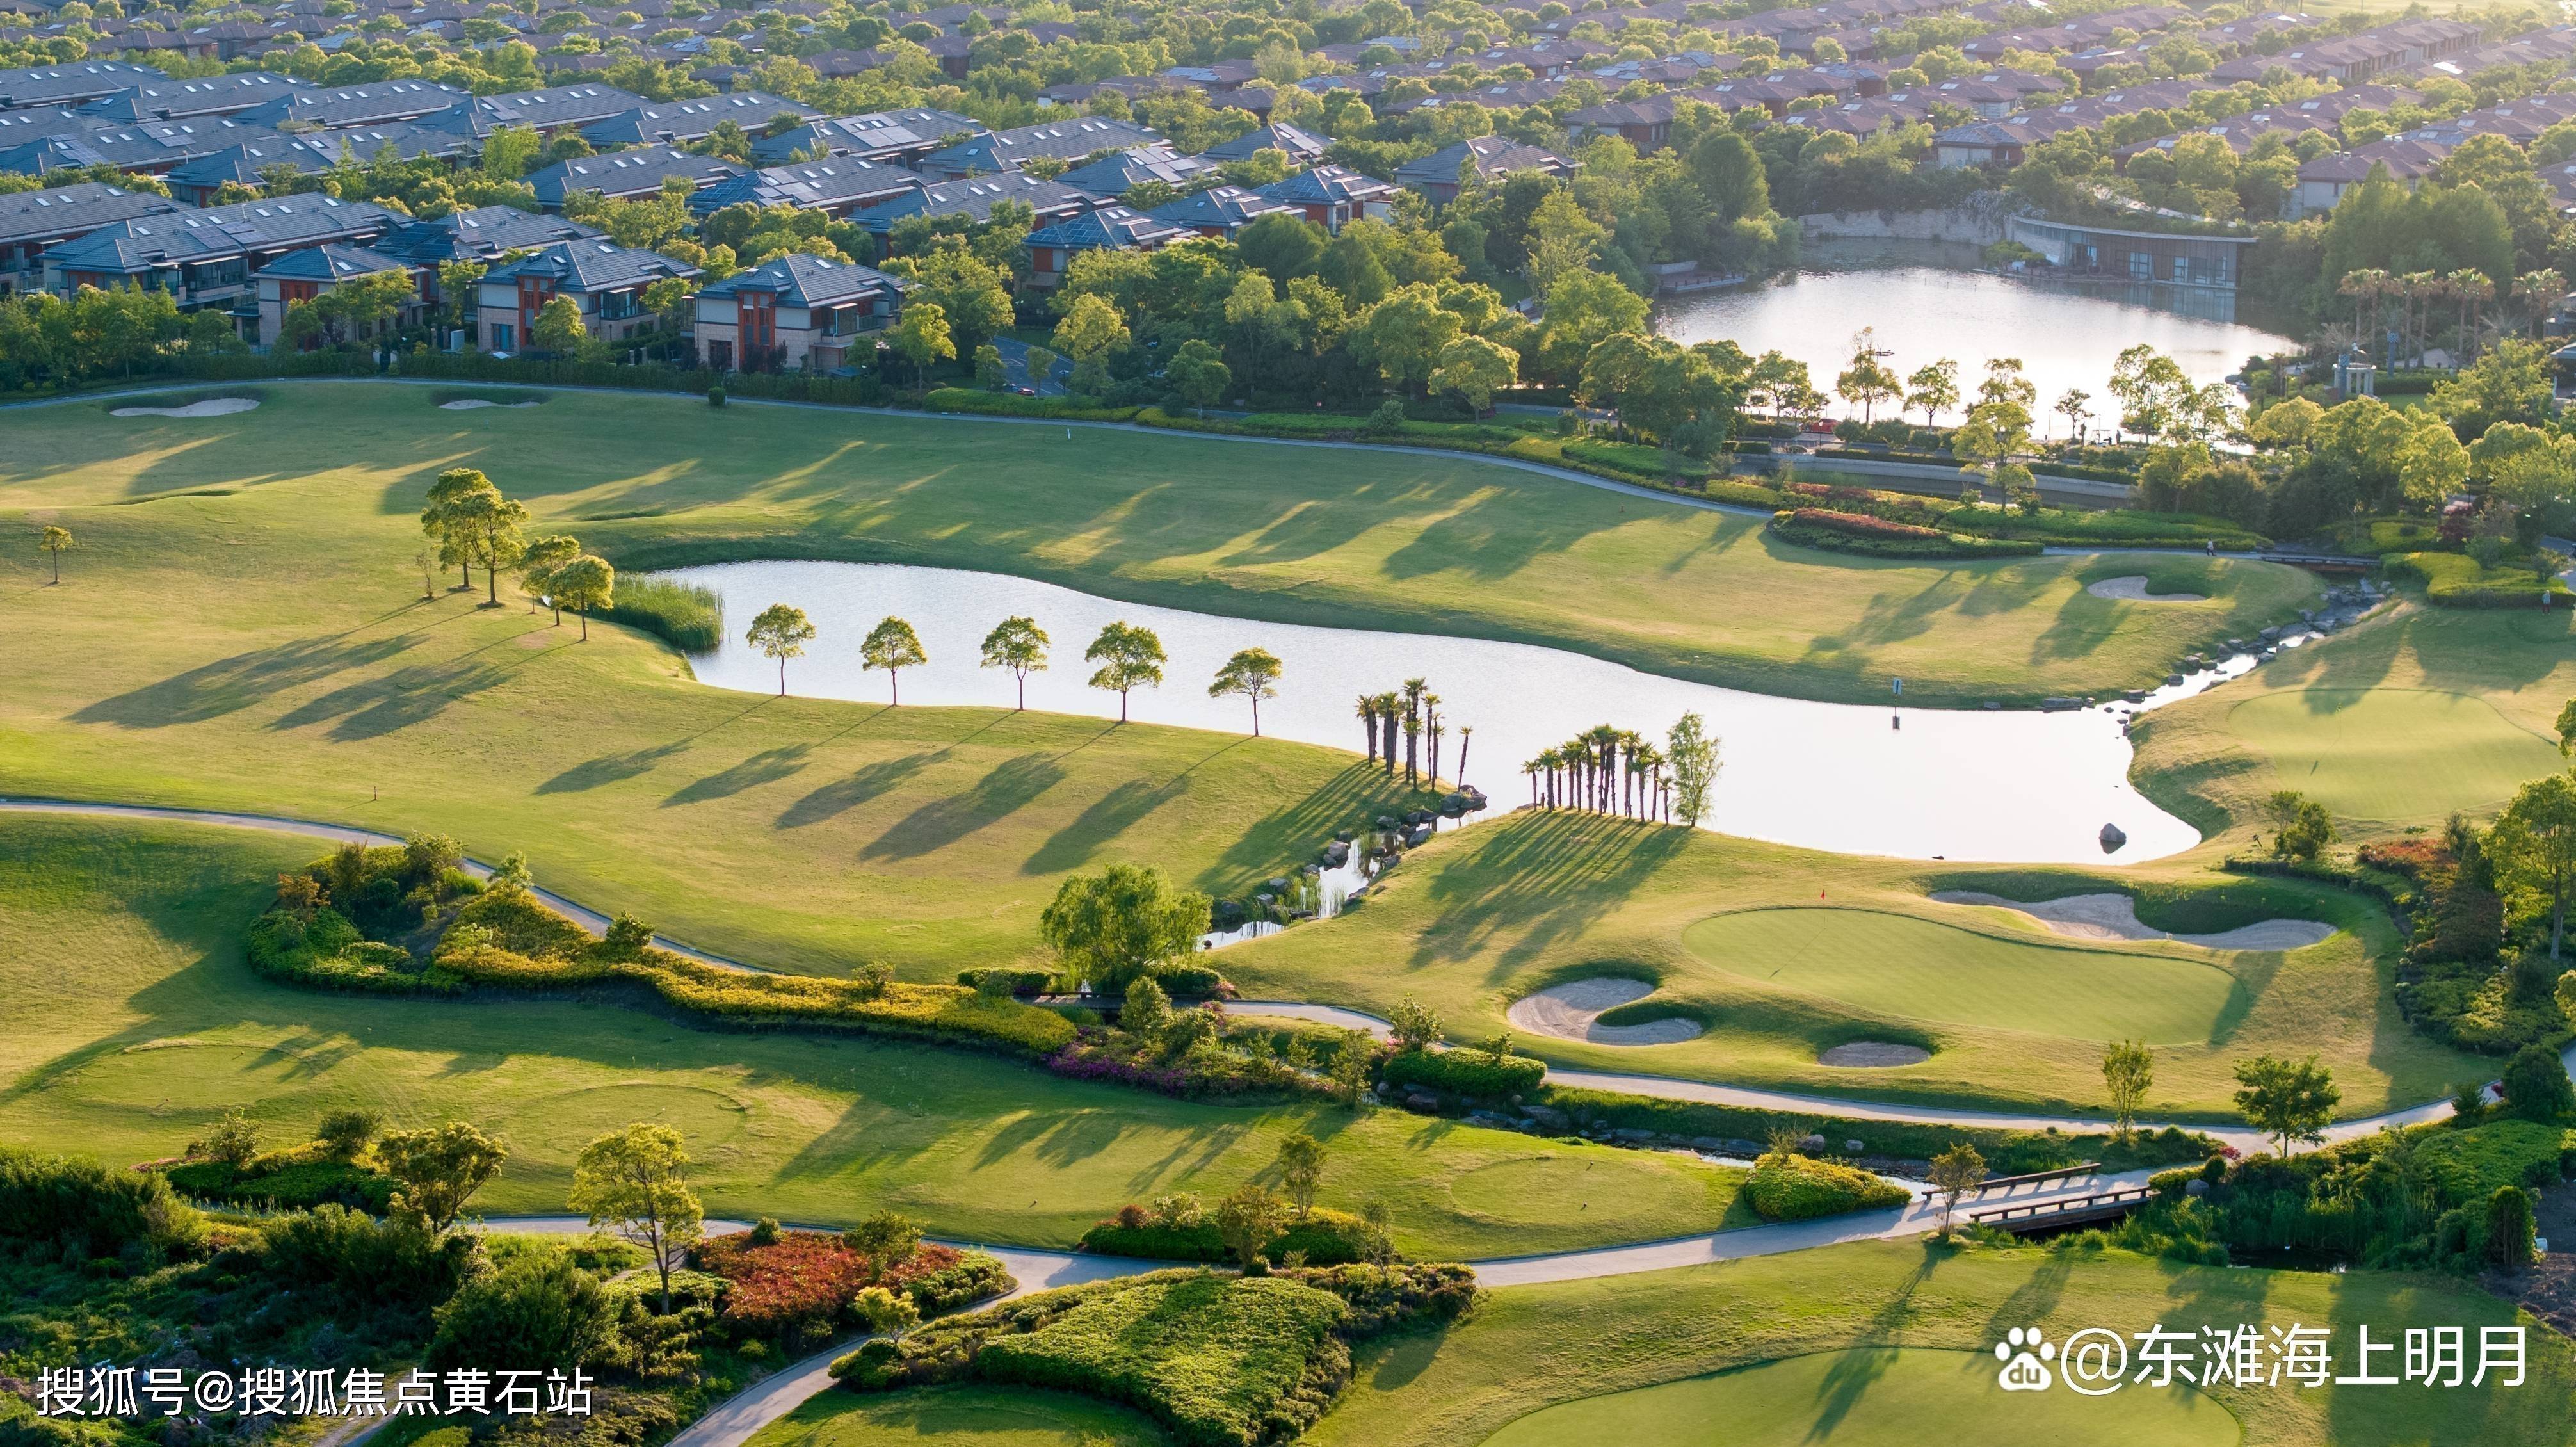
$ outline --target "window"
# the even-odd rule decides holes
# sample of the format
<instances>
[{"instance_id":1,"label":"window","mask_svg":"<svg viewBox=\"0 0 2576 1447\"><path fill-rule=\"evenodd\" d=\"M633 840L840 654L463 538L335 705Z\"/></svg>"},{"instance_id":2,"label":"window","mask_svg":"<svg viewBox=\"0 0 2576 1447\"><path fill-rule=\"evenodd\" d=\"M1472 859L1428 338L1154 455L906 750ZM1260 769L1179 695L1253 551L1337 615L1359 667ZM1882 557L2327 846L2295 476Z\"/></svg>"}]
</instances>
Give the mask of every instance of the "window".
<instances>
[{"instance_id":1,"label":"window","mask_svg":"<svg viewBox=\"0 0 2576 1447\"><path fill-rule=\"evenodd\" d=\"M604 320L618 320L633 316L639 311L640 293L633 291L604 292L599 299L599 315Z\"/></svg>"},{"instance_id":2,"label":"window","mask_svg":"<svg viewBox=\"0 0 2576 1447\"><path fill-rule=\"evenodd\" d=\"M2133 280L2142 281L2149 281L2153 279L2152 258L2149 253L2132 251L2129 256L2129 268Z\"/></svg>"},{"instance_id":3,"label":"window","mask_svg":"<svg viewBox=\"0 0 2576 1447\"><path fill-rule=\"evenodd\" d=\"M2191 279L2189 258L2177 255L2171 258L2171 280L2175 283L2188 283Z\"/></svg>"},{"instance_id":4,"label":"window","mask_svg":"<svg viewBox=\"0 0 2576 1447\"><path fill-rule=\"evenodd\" d=\"M514 329L510 323L494 323L490 329L491 335L490 350L497 352L506 352L513 349Z\"/></svg>"}]
</instances>

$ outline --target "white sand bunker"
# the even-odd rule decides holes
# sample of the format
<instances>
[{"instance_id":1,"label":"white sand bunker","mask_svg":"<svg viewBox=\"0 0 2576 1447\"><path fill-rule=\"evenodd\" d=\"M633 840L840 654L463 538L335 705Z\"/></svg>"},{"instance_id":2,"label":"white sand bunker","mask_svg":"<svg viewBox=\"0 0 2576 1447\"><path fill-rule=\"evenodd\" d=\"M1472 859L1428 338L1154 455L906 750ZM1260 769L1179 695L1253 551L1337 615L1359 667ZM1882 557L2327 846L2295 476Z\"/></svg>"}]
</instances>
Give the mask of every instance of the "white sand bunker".
<instances>
[{"instance_id":1,"label":"white sand bunker","mask_svg":"<svg viewBox=\"0 0 2576 1447\"><path fill-rule=\"evenodd\" d=\"M472 410L497 407L517 409L532 408L541 405L535 401L502 402L485 399L460 399L438 404L441 410Z\"/></svg>"},{"instance_id":2,"label":"white sand bunker","mask_svg":"<svg viewBox=\"0 0 2576 1447\"><path fill-rule=\"evenodd\" d=\"M1826 1066L1846 1068L1893 1068L1923 1063L1931 1058L1931 1052L1917 1046L1879 1041L1854 1041L1828 1048L1819 1055L1818 1062Z\"/></svg>"},{"instance_id":3,"label":"white sand bunker","mask_svg":"<svg viewBox=\"0 0 2576 1447\"><path fill-rule=\"evenodd\" d=\"M2003 907L2030 917L2057 934L2081 938L2124 941L2171 940L2213 949L2268 952L2294 950L2319 943L2336 933L2335 927L2319 922L2288 919L2268 920L2213 934L2172 934L2147 927L2138 919L2132 897L2119 893L2084 894L2031 904L1980 892L1953 891L1930 895L1935 902Z\"/></svg>"},{"instance_id":4,"label":"white sand bunker","mask_svg":"<svg viewBox=\"0 0 2576 1447\"><path fill-rule=\"evenodd\" d=\"M1511 1024L1535 1034L1590 1043L1637 1046L1677 1043L1703 1034L1700 1023L1680 1016L1633 1025L1603 1025L1597 1018L1610 1009L1642 999L1656 991L1656 985L1632 979L1602 978L1572 982L1538 991L1512 1004L1505 1013Z\"/></svg>"},{"instance_id":5,"label":"white sand bunker","mask_svg":"<svg viewBox=\"0 0 2576 1447\"><path fill-rule=\"evenodd\" d=\"M2090 584L2086 591L2095 597L2112 600L2151 602L2195 602L2208 600L2206 595L2186 592L2166 593L2152 593L2148 591L2149 578L2145 575L2127 575L2101 580Z\"/></svg>"},{"instance_id":6,"label":"white sand bunker","mask_svg":"<svg viewBox=\"0 0 2576 1447\"><path fill-rule=\"evenodd\" d=\"M253 410L260 405L258 399L239 397L202 400L178 407L155 407L139 406L114 409L110 415L120 418L151 416L194 418L229 415Z\"/></svg>"}]
</instances>

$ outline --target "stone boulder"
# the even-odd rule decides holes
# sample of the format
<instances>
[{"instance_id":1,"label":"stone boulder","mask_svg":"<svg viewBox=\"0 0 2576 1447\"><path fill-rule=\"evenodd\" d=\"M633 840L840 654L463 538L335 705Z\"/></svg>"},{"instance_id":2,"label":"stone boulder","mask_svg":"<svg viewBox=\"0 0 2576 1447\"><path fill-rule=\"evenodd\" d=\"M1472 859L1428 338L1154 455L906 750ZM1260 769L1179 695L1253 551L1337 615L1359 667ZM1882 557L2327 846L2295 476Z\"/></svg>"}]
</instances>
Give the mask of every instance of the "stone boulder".
<instances>
[{"instance_id":1,"label":"stone boulder","mask_svg":"<svg viewBox=\"0 0 2576 1447\"><path fill-rule=\"evenodd\" d=\"M1570 1129L1572 1122L1566 1113L1553 1107L1541 1105L1523 1105L1520 1113L1536 1125L1552 1131L1561 1132Z\"/></svg>"},{"instance_id":2,"label":"stone boulder","mask_svg":"<svg viewBox=\"0 0 2576 1447\"><path fill-rule=\"evenodd\" d=\"M2115 852L2126 844L2128 836L2114 824L2106 823L2099 832L2099 842L2105 854Z\"/></svg>"},{"instance_id":3,"label":"stone boulder","mask_svg":"<svg viewBox=\"0 0 2576 1447\"><path fill-rule=\"evenodd\" d=\"M1826 1149L1828 1145L1826 1138L1820 1134L1811 1133L1800 1140L1800 1149L1809 1152L1820 1152Z\"/></svg>"}]
</instances>

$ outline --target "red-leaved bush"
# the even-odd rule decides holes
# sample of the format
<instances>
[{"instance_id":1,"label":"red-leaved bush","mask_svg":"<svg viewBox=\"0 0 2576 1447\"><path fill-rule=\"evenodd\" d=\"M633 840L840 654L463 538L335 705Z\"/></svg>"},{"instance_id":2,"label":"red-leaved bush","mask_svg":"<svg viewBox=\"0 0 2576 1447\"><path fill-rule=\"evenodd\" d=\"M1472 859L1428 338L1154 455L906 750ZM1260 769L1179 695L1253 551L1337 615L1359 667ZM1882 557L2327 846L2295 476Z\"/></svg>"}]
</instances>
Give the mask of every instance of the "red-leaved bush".
<instances>
[{"instance_id":1,"label":"red-leaved bush","mask_svg":"<svg viewBox=\"0 0 2576 1447\"><path fill-rule=\"evenodd\" d=\"M962 1256L955 1248L924 1242L911 1258L869 1282L864 1261L832 1234L787 1231L770 1245L752 1245L746 1235L717 1238L697 1247L699 1266L731 1283L722 1312L727 1323L745 1335L803 1340L830 1333L861 1289L874 1283L900 1292L912 1282L955 1266Z\"/></svg>"}]
</instances>

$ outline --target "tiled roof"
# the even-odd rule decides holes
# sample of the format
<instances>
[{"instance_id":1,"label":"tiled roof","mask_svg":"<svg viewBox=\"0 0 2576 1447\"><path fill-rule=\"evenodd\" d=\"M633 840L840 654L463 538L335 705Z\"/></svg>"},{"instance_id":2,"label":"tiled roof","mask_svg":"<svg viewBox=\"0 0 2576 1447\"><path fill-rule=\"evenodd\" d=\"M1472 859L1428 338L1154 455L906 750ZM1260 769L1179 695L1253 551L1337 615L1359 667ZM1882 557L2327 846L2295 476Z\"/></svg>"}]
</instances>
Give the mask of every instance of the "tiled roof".
<instances>
[{"instance_id":1,"label":"tiled roof","mask_svg":"<svg viewBox=\"0 0 2576 1447\"><path fill-rule=\"evenodd\" d=\"M67 270L116 274L140 272L185 263L217 260L302 243L363 239L386 231L397 215L371 203L344 202L314 194L119 221L45 252L45 260Z\"/></svg>"},{"instance_id":2,"label":"tiled roof","mask_svg":"<svg viewBox=\"0 0 2576 1447\"><path fill-rule=\"evenodd\" d=\"M701 289L702 297L728 297L747 291L774 292L782 305L811 307L839 305L874 295L899 293L906 285L898 279L871 267L798 253L780 256Z\"/></svg>"},{"instance_id":3,"label":"tiled roof","mask_svg":"<svg viewBox=\"0 0 2576 1447\"><path fill-rule=\"evenodd\" d=\"M253 273L254 278L320 281L337 281L380 272L405 270L405 263L373 250L335 244L324 244L288 253Z\"/></svg>"},{"instance_id":4,"label":"tiled roof","mask_svg":"<svg viewBox=\"0 0 2576 1447\"><path fill-rule=\"evenodd\" d=\"M553 279L561 290L593 292L671 277L689 278L703 274L700 268L643 249L623 247L606 240L588 239L551 244L532 255L493 267L483 278L486 283L516 280L524 276Z\"/></svg>"},{"instance_id":5,"label":"tiled roof","mask_svg":"<svg viewBox=\"0 0 2576 1447\"><path fill-rule=\"evenodd\" d=\"M494 260L509 250L535 249L555 242L590 239L602 235L597 229L561 216L538 215L499 205L452 213L444 218L403 223L372 244L373 249L414 264L430 264L462 259Z\"/></svg>"}]
</instances>

